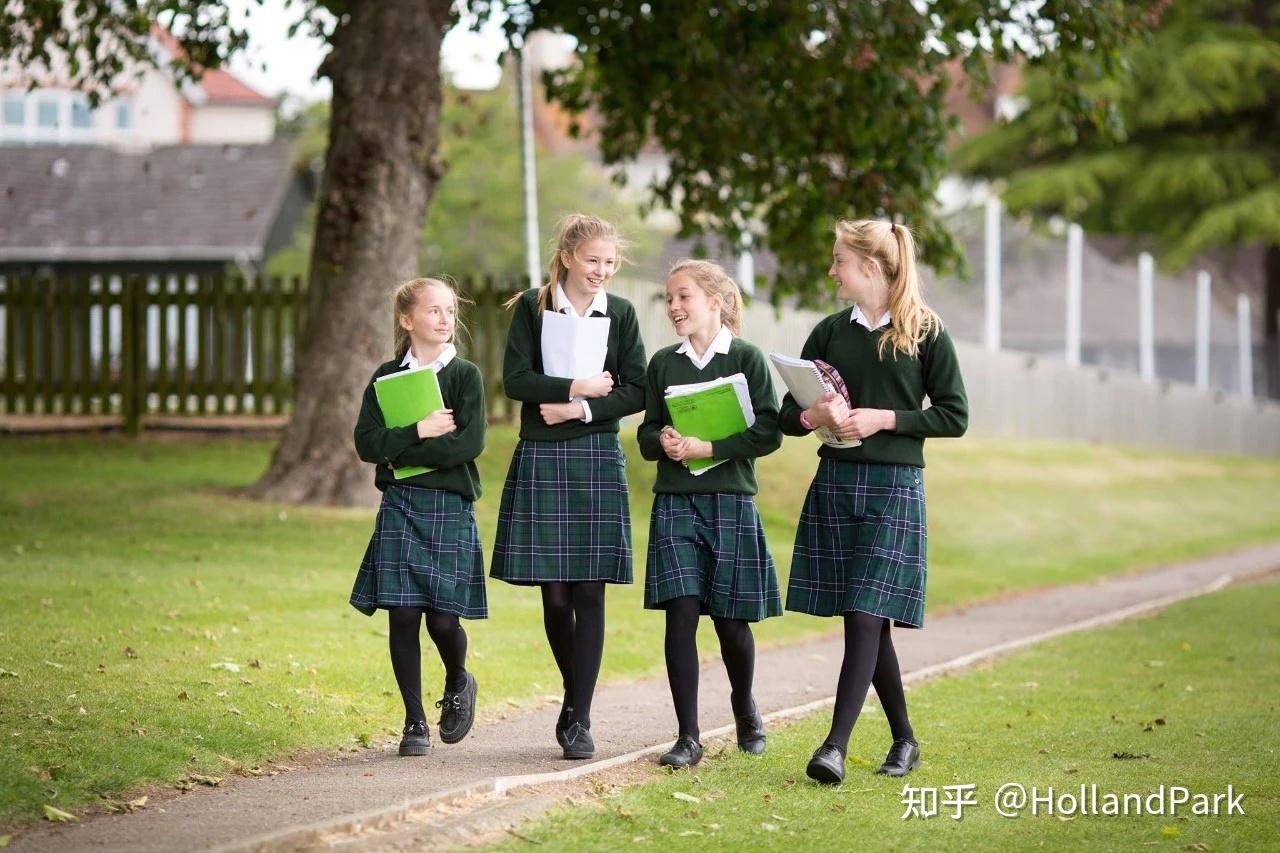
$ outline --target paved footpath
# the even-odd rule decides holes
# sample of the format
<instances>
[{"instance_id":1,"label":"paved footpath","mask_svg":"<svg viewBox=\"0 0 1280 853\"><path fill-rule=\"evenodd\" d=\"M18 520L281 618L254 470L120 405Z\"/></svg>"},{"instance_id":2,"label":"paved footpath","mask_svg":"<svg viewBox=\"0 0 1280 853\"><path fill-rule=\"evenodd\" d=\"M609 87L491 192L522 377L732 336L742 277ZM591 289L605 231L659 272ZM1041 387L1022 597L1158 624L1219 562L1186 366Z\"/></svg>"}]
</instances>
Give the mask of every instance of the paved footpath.
<instances>
[{"instance_id":1,"label":"paved footpath","mask_svg":"<svg viewBox=\"0 0 1280 853\"><path fill-rule=\"evenodd\" d=\"M425 759L399 759L393 746L320 767L234 781L225 788L199 790L133 814L99 816L76 826L40 825L14 839L10 849L20 851L286 850L311 848L355 828L394 824L397 819L455 795L500 792L531 781L524 777L566 771L574 775L614 765L628 755L672 740L675 721L665 677L600 688L592 711L598 758L589 764L563 762L552 732L558 705L477 727L461 745L435 747ZM1121 619L1182 598L1219 588L1228 582L1280 568L1280 543L1096 582L1036 591L992 603L972 606L929 621L924 631L895 631L895 646L908 681L1059 634ZM838 676L843 644L838 637L764 650L757 657L756 698L763 712L775 712L828 703ZM706 732L730 723L727 681L718 660L703 668L700 707Z\"/></svg>"}]
</instances>

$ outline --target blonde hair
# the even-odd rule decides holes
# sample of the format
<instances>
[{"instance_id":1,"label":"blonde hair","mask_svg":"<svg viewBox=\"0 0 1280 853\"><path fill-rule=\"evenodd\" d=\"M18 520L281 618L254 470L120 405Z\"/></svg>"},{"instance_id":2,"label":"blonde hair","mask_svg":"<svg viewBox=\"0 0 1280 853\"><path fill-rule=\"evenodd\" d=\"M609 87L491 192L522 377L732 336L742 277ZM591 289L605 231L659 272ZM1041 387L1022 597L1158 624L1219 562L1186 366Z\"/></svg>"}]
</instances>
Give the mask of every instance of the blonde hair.
<instances>
[{"instance_id":1,"label":"blonde hair","mask_svg":"<svg viewBox=\"0 0 1280 853\"><path fill-rule=\"evenodd\" d=\"M720 297L721 305L720 316L722 324L726 326L736 335L741 335L741 324L743 305L742 295L738 285L719 264L707 260L681 259L674 264L667 276L668 281L676 275L686 275L706 293Z\"/></svg>"},{"instance_id":2,"label":"blonde hair","mask_svg":"<svg viewBox=\"0 0 1280 853\"><path fill-rule=\"evenodd\" d=\"M466 329L460 317L462 304L471 304L471 301L462 296L455 281L448 276L414 278L397 286L392 298L393 318L393 354L395 359L403 359L411 345L410 332L400 324L400 318L411 313L420 294L429 286L441 287L453 293L457 313L453 335L450 342L456 342L460 331L465 333Z\"/></svg>"},{"instance_id":3,"label":"blonde hair","mask_svg":"<svg viewBox=\"0 0 1280 853\"><path fill-rule=\"evenodd\" d=\"M562 251L575 256L579 247L590 240L605 239L613 242L618 252L616 271L624 261L623 251L628 245L620 236L612 224L600 218L586 214L572 213L559 220L551 258L548 268L548 280L540 287L537 299L538 313L548 309L554 310L554 287L558 284L563 284L567 275L567 269L561 258ZM519 300L522 294L516 294L503 305L511 309Z\"/></svg>"},{"instance_id":4,"label":"blonde hair","mask_svg":"<svg viewBox=\"0 0 1280 853\"><path fill-rule=\"evenodd\" d=\"M886 347L891 347L895 357L900 353L910 356L918 356L920 344L930 335L936 337L944 327L939 315L926 305L923 299L915 253L915 244L909 229L902 225L878 220L839 220L834 228L837 244L844 246L861 258L872 260L878 264L889 286L888 308L892 321L879 341L878 352L882 360Z\"/></svg>"}]
</instances>

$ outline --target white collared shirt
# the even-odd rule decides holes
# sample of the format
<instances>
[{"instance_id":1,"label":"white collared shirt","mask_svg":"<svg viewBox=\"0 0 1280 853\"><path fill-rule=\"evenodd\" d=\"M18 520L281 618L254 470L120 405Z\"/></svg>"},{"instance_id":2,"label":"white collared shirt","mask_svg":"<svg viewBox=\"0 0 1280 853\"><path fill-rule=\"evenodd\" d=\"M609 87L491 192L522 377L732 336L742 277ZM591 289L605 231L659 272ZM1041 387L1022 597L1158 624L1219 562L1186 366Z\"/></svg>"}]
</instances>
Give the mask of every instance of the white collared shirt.
<instances>
[{"instance_id":1,"label":"white collared shirt","mask_svg":"<svg viewBox=\"0 0 1280 853\"><path fill-rule=\"evenodd\" d=\"M866 317L862 312L859 306L855 304L852 311L850 319L851 323L856 322L870 331L874 331L890 324L892 319L891 313L887 310L883 313L875 327L872 327Z\"/></svg>"},{"instance_id":2,"label":"white collared shirt","mask_svg":"<svg viewBox=\"0 0 1280 853\"><path fill-rule=\"evenodd\" d=\"M562 283L557 283L554 294L558 312L573 317L591 316L592 312L597 312L602 316L607 314L608 303L606 293L603 289L597 292L589 306L585 315L579 315L565 293Z\"/></svg>"},{"instance_id":3,"label":"white collared shirt","mask_svg":"<svg viewBox=\"0 0 1280 853\"><path fill-rule=\"evenodd\" d=\"M437 358L428 365L438 374L441 370L456 357L457 353L456 347L451 343L446 343ZM423 366L418 361L411 347L407 351L400 365L410 369L417 369Z\"/></svg>"},{"instance_id":4,"label":"white collared shirt","mask_svg":"<svg viewBox=\"0 0 1280 853\"><path fill-rule=\"evenodd\" d=\"M558 282L555 287L554 297L558 312L576 318L582 318L569 300L563 288L563 284ZM606 292L602 288L594 297L588 308L585 316L589 317L594 313L598 313L602 316L607 314L608 305ZM579 419L586 423L591 423L592 415L589 405L585 399L577 400L581 404L584 415Z\"/></svg>"},{"instance_id":5,"label":"white collared shirt","mask_svg":"<svg viewBox=\"0 0 1280 853\"><path fill-rule=\"evenodd\" d=\"M677 348L676 352L685 354L700 371L707 366L717 353L725 354L729 352L733 337L732 333L727 327L722 325L719 331L713 339L701 357L697 355L688 337L683 337L681 345Z\"/></svg>"}]
</instances>

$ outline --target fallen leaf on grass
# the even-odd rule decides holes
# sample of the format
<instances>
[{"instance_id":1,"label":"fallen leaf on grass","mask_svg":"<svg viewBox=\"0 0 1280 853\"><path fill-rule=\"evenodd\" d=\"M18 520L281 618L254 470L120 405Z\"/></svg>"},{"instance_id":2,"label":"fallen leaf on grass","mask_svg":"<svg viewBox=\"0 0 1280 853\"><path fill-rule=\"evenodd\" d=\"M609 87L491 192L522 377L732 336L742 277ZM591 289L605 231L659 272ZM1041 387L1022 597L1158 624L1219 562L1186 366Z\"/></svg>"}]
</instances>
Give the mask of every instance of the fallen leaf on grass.
<instances>
[{"instance_id":1,"label":"fallen leaf on grass","mask_svg":"<svg viewBox=\"0 0 1280 853\"><path fill-rule=\"evenodd\" d=\"M189 694L183 689L176 697L180 700L186 701L190 699Z\"/></svg>"},{"instance_id":2,"label":"fallen leaf on grass","mask_svg":"<svg viewBox=\"0 0 1280 853\"><path fill-rule=\"evenodd\" d=\"M59 669L63 669L65 665L44 659L43 663L48 666L52 668Z\"/></svg>"},{"instance_id":3,"label":"fallen leaf on grass","mask_svg":"<svg viewBox=\"0 0 1280 853\"><path fill-rule=\"evenodd\" d=\"M148 796L144 796L125 802L110 802L108 805L108 810L114 813L131 813L145 807L148 799Z\"/></svg>"},{"instance_id":4,"label":"fallen leaf on grass","mask_svg":"<svg viewBox=\"0 0 1280 853\"><path fill-rule=\"evenodd\" d=\"M682 837L701 836L704 834L700 831L696 830L688 830L677 833L677 837Z\"/></svg>"},{"instance_id":5,"label":"fallen leaf on grass","mask_svg":"<svg viewBox=\"0 0 1280 853\"><path fill-rule=\"evenodd\" d=\"M73 814L47 804L43 806L43 814L45 819L54 822L64 823L69 822L78 822L78 817Z\"/></svg>"},{"instance_id":6,"label":"fallen leaf on grass","mask_svg":"<svg viewBox=\"0 0 1280 853\"><path fill-rule=\"evenodd\" d=\"M1146 753L1136 754L1125 751L1112 753L1112 758L1120 760L1134 760L1150 758L1150 753Z\"/></svg>"},{"instance_id":7,"label":"fallen leaf on grass","mask_svg":"<svg viewBox=\"0 0 1280 853\"><path fill-rule=\"evenodd\" d=\"M126 658L129 658L133 659L138 657L138 652L131 647L126 647L123 652Z\"/></svg>"},{"instance_id":8,"label":"fallen leaf on grass","mask_svg":"<svg viewBox=\"0 0 1280 853\"><path fill-rule=\"evenodd\" d=\"M234 673L240 672L240 666L234 662L226 661L221 661L211 665L209 669L218 670L223 670Z\"/></svg>"},{"instance_id":9,"label":"fallen leaf on grass","mask_svg":"<svg viewBox=\"0 0 1280 853\"><path fill-rule=\"evenodd\" d=\"M223 781L222 777L219 777L195 773L191 773L188 777L192 782L212 787L222 786Z\"/></svg>"},{"instance_id":10,"label":"fallen leaf on grass","mask_svg":"<svg viewBox=\"0 0 1280 853\"><path fill-rule=\"evenodd\" d=\"M16 679L21 678L17 672L8 670L4 668L0 668L0 678L12 678Z\"/></svg>"},{"instance_id":11,"label":"fallen leaf on grass","mask_svg":"<svg viewBox=\"0 0 1280 853\"><path fill-rule=\"evenodd\" d=\"M1180 836L1181 832L1176 826L1170 825L1166 825L1161 828L1161 835L1166 838L1175 838Z\"/></svg>"},{"instance_id":12,"label":"fallen leaf on grass","mask_svg":"<svg viewBox=\"0 0 1280 853\"><path fill-rule=\"evenodd\" d=\"M1208 844L1201 842L1197 842L1182 846L1182 850L1197 851L1197 853L1204 853L1211 850L1211 848ZM1 843L0 846L4 846Z\"/></svg>"},{"instance_id":13,"label":"fallen leaf on grass","mask_svg":"<svg viewBox=\"0 0 1280 853\"><path fill-rule=\"evenodd\" d=\"M234 706L228 706L227 712L234 715L242 715L242 711Z\"/></svg>"},{"instance_id":14,"label":"fallen leaf on grass","mask_svg":"<svg viewBox=\"0 0 1280 853\"><path fill-rule=\"evenodd\" d=\"M761 828L766 831L773 832L778 830L778 827L774 824L766 822L761 824Z\"/></svg>"},{"instance_id":15,"label":"fallen leaf on grass","mask_svg":"<svg viewBox=\"0 0 1280 853\"><path fill-rule=\"evenodd\" d=\"M677 791L672 793L672 797L683 802L694 803L699 803L702 801L697 797L682 791Z\"/></svg>"}]
</instances>

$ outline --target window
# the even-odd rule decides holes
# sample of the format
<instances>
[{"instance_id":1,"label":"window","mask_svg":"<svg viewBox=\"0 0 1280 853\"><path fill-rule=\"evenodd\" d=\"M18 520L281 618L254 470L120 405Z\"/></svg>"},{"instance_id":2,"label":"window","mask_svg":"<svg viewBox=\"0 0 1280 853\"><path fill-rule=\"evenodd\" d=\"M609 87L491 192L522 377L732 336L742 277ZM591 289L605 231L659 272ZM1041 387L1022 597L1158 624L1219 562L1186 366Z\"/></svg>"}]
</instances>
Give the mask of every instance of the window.
<instances>
[{"instance_id":1,"label":"window","mask_svg":"<svg viewBox=\"0 0 1280 853\"><path fill-rule=\"evenodd\" d=\"M7 126L14 126L19 127L24 126L26 117L25 98L22 94L11 93L4 95L3 104L3 124Z\"/></svg>"},{"instance_id":2,"label":"window","mask_svg":"<svg viewBox=\"0 0 1280 853\"><path fill-rule=\"evenodd\" d=\"M57 128L59 124L59 105L56 99L45 97L39 97L36 104L36 112L37 126L43 128Z\"/></svg>"},{"instance_id":3,"label":"window","mask_svg":"<svg viewBox=\"0 0 1280 853\"><path fill-rule=\"evenodd\" d=\"M76 98L72 101L71 112L71 123L72 127L82 129L92 128L92 116L90 108L86 99L81 96Z\"/></svg>"},{"instance_id":4,"label":"window","mask_svg":"<svg viewBox=\"0 0 1280 853\"><path fill-rule=\"evenodd\" d=\"M128 101L119 101L116 106L116 124L118 129L128 129L132 127L132 104Z\"/></svg>"}]
</instances>

